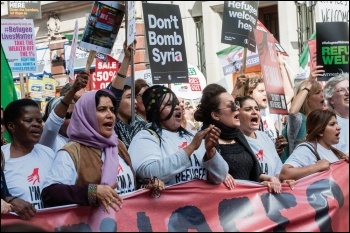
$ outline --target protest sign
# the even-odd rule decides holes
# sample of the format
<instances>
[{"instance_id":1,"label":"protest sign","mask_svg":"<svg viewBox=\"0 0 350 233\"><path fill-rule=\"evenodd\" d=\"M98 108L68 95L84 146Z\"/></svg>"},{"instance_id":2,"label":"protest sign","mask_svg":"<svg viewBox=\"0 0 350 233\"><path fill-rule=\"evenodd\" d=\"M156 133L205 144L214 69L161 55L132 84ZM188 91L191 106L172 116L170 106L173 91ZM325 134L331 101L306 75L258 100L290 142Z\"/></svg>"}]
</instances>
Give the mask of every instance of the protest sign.
<instances>
[{"instance_id":1,"label":"protest sign","mask_svg":"<svg viewBox=\"0 0 350 233\"><path fill-rule=\"evenodd\" d=\"M317 22L316 25L316 34L317 64L322 65L325 72L322 77L318 77L318 81L326 81L331 78L343 72L349 72L349 24L346 22Z\"/></svg>"},{"instance_id":2,"label":"protest sign","mask_svg":"<svg viewBox=\"0 0 350 233\"><path fill-rule=\"evenodd\" d=\"M37 72L36 49L34 23L32 19L25 20L21 19L1 19L1 43L11 69L13 73Z\"/></svg>"},{"instance_id":3,"label":"protest sign","mask_svg":"<svg viewBox=\"0 0 350 233\"><path fill-rule=\"evenodd\" d=\"M74 62L76 57L76 53L78 42L78 29L79 31L78 24L78 20L76 20L74 29L73 38L71 44L71 49L68 64L67 69L69 73L69 77L73 82L74 78Z\"/></svg>"},{"instance_id":4,"label":"protest sign","mask_svg":"<svg viewBox=\"0 0 350 233\"><path fill-rule=\"evenodd\" d=\"M8 3L8 12L9 18L32 19L40 19L42 18L41 11L41 1L7 1Z\"/></svg>"},{"instance_id":5,"label":"protest sign","mask_svg":"<svg viewBox=\"0 0 350 233\"><path fill-rule=\"evenodd\" d=\"M57 81L53 78L51 74L44 71L43 74L43 98L49 97L54 99L56 92Z\"/></svg>"},{"instance_id":6,"label":"protest sign","mask_svg":"<svg viewBox=\"0 0 350 233\"><path fill-rule=\"evenodd\" d=\"M238 45L247 48L251 51L254 52L256 48L253 31L256 27L258 14L258 9L259 1L224 1L224 7L222 28L221 41L223 43L234 45Z\"/></svg>"},{"instance_id":7,"label":"protest sign","mask_svg":"<svg viewBox=\"0 0 350 233\"><path fill-rule=\"evenodd\" d=\"M260 62L261 69L263 76L269 107L271 113L280 114L288 114L287 106L285 98L284 89L281 71L279 65L273 35L269 33L260 30L254 29L255 39L256 39Z\"/></svg>"},{"instance_id":8,"label":"protest sign","mask_svg":"<svg viewBox=\"0 0 350 233\"><path fill-rule=\"evenodd\" d=\"M317 4L318 14L315 15L319 17L318 19L316 19L316 22L349 22L349 2L347 1L317 1Z\"/></svg>"},{"instance_id":9,"label":"protest sign","mask_svg":"<svg viewBox=\"0 0 350 233\"><path fill-rule=\"evenodd\" d=\"M145 33L147 40L148 51L153 81L154 84L177 83L188 83L187 57L186 56L185 43L183 33L182 22L179 5L160 4L142 3L145 22Z\"/></svg>"},{"instance_id":10,"label":"protest sign","mask_svg":"<svg viewBox=\"0 0 350 233\"><path fill-rule=\"evenodd\" d=\"M112 82L113 79L116 75L119 69L119 62L110 56L107 56L107 62L102 61L104 60L96 59L95 73L96 74L92 76L92 89L90 90L99 90L107 87L110 82Z\"/></svg>"},{"instance_id":11,"label":"protest sign","mask_svg":"<svg viewBox=\"0 0 350 233\"><path fill-rule=\"evenodd\" d=\"M118 33L120 27L123 19L125 10L125 6L115 1L94 1L91 12L88 18L86 26L79 46L84 49L88 51L92 50L104 54L110 54Z\"/></svg>"},{"instance_id":12,"label":"protest sign","mask_svg":"<svg viewBox=\"0 0 350 233\"><path fill-rule=\"evenodd\" d=\"M128 19L127 32L128 30L127 37L127 44L128 46L132 44L134 42L136 34L136 30L135 13L135 1L125 1L127 2L128 10Z\"/></svg>"},{"instance_id":13,"label":"protest sign","mask_svg":"<svg viewBox=\"0 0 350 233\"><path fill-rule=\"evenodd\" d=\"M331 164L329 169L320 173L316 173L298 180L293 191L286 183L282 184L282 190L280 194L269 193L267 187L255 182L237 180L234 188L230 191L224 184L214 185L202 180L193 181L168 187L162 192L159 198L150 195L148 190L142 190L123 197L123 208L117 212L113 212L101 221L92 223L90 216L92 208L88 206L72 206L38 210L35 216L27 220L21 220L16 216L9 214L1 215L1 227L11 224L27 223L39 226L50 232L94 232L98 231L113 232L238 232L349 232L349 164L344 161Z\"/></svg>"}]
</instances>

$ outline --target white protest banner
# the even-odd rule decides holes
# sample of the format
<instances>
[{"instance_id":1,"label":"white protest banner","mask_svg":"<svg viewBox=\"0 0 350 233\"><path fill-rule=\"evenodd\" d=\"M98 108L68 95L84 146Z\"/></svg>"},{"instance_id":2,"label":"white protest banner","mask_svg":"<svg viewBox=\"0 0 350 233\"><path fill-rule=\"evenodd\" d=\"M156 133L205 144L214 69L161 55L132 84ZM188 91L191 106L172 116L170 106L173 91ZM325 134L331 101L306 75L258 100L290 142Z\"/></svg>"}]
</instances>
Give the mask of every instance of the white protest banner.
<instances>
[{"instance_id":1,"label":"white protest banner","mask_svg":"<svg viewBox=\"0 0 350 233\"><path fill-rule=\"evenodd\" d=\"M7 58L10 67L12 72L16 73L37 72L36 50L35 37L34 23L32 19L25 20L21 19L1 19L1 43Z\"/></svg>"},{"instance_id":2,"label":"white protest banner","mask_svg":"<svg viewBox=\"0 0 350 233\"><path fill-rule=\"evenodd\" d=\"M136 30L135 13L135 1L127 1L128 11L128 20L127 31L128 29L127 38L127 44L128 46L134 42L135 38Z\"/></svg>"},{"instance_id":3,"label":"white protest banner","mask_svg":"<svg viewBox=\"0 0 350 233\"><path fill-rule=\"evenodd\" d=\"M76 79L74 77L74 64L76 51L78 43L78 29L79 31L78 24L78 20L76 20L75 24L73 37L72 41L70 54L68 66L69 76L70 79L72 80Z\"/></svg>"}]
</instances>

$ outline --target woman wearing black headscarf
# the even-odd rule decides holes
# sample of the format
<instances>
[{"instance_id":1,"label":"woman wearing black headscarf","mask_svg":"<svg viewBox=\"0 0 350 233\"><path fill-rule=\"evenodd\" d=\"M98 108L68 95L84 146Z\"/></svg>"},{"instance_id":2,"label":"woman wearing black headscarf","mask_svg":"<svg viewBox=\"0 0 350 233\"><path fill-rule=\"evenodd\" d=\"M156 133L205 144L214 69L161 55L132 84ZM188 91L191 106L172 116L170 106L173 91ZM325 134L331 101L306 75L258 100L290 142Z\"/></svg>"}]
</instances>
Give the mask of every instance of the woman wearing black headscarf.
<instances>
[{"instance_id":1,"label":"woman wearing black headscarf","mask_svg":"<svg viewBox=\"0 0 350 233\"><path fill-rule=\"evenodd\" d=\"M239 129L240 124L239 115L239 103L235 101L231 94L228 93L225 88L217 84L210 84L204 88L201 100L194 115L195 120L203 122L202 130L205 130L210 125L214 125L222 131L216 147L229 166L229 174L233 176L234 179L248 180L258 182L263 182L263 184L269 187L269 192L281 193L281 185L278 178L262 174L259 164L256 157L244 136Z\"/></svg>"}]
</instances>

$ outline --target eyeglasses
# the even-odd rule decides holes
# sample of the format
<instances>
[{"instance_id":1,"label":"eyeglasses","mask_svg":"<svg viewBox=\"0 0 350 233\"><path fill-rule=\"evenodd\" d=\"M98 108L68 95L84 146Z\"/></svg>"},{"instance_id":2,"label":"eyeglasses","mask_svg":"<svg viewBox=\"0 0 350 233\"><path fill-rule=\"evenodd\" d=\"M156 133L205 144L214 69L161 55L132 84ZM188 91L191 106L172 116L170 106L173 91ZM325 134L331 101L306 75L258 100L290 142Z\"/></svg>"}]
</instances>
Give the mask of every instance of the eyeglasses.
<instances>
[{"instance_id":1,"label":"eyeglasses","mask_svg":"<svg viewBox=\"0 0 350 233\"><path fill-rule=\"evenodd\" d=\"M67 119L71 119L72 113L73 112L66 112L65 118Z\"/></svg>"},{"instance_id":2,"label":"eyeglasses","mask_svg":"<svg viewBox=\"0 0 350 233\"><path fill-rule=\"evenodd\" d=\"M229 106L223 108L219 108L218 110L227 109L227 108L231 108L232 112L233 111L239 110L237 109L241 106L240 105L239 101L231 101L229 105Z\"/></svg>"},{"instance_id":3,"label":"eyeglasses","mask_svg":"<svg viewBox=\"0 0 350 233\"><path fill-rule=\"evenodd\" d=\"M345 92L349 93L349 87L345 87L347 88L341 88L335 91L336 92L342 95L346 94L345 93Z\"/></svg>"}]
</instances>

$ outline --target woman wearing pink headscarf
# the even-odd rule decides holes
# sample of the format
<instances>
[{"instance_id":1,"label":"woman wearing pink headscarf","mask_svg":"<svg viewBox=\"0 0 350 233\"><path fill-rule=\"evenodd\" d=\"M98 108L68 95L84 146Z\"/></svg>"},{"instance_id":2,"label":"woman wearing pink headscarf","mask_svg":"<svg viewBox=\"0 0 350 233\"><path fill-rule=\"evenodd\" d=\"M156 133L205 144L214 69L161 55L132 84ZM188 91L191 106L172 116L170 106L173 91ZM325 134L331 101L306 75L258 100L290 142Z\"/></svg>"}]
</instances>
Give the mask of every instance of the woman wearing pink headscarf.
<instances>
[{"instance_id":1,"label":"woman wearing pink headscarf","mask_svg":"<svg viewBox=\"0 0 350 233\"><path fill-rule=\"evenodd\" d=\"M118 139L114 130L115 120L116 99L108 89L89 92L83 95L76 104L67 133L71 141L58 151L48 176L44 184L44 188L42 192L42 198L46 206L54 206L72 204L89 205L93 207L103 205L108 213L109 206L117 212L122 206L123 199L115 191L118 172L118 152L117 145Z\"/></svg>"}]
</instances>

